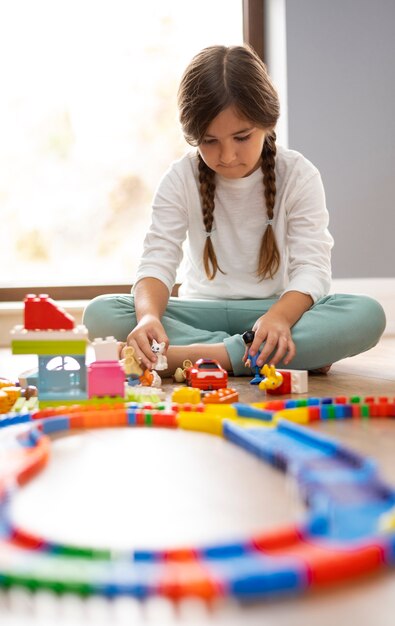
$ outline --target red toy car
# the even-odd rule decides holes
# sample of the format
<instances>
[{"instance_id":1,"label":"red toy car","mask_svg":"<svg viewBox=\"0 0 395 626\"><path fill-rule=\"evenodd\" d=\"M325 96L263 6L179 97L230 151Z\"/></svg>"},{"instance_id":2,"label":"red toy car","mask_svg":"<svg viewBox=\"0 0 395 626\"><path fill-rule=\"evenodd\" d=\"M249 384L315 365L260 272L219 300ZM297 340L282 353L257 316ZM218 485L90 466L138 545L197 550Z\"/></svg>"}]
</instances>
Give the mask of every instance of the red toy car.
<instances>
[{"instance_id":1,"label":"red toy car","mask_svg":"<svg viewBox=\"0 0 395 626\"><path fill-rule=\"evenodd\" d=\"M203 390L221 389L227 386L228 379L228 375L225 369L224 370L217 360L201 358L191 367L187 368L185 371L187 385L192 387L199 388Z\"/></svg>"}]
</instances>

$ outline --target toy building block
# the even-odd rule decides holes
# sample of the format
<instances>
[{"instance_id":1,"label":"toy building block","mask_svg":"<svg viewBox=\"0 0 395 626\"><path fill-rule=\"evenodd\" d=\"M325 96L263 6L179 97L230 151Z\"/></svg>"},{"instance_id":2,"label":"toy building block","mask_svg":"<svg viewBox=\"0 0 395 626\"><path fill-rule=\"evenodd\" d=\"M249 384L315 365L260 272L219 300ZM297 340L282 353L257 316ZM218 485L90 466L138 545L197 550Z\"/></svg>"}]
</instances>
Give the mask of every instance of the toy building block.
<instances>
[{"instance_id":1,"label":"toy building block","mask_svg":"<svg viewBox=\"0 0 395 626\"><path fill-rule=\"evenodd\" d=\"M195 404L199 404L201 401L201 392L199 388L181 387L177 387L173 392L171 396L171 401L175 403L182 404L186 403Z\"/></svg>"},{"instance_id":2,"label":"toy building block","mask_svg":"<svg viewBox=\"0 0 395 626\"><path fill-rule=\"evenodd\" d=\"M95 361L118 361L118 344L116 340L113 336L109 336L104 339L102 338L95 338L91 345L94 349L95 355Z\"/></svg>"},{"instance_id":3,"label":"toy building block","mask_svg":"<svg viewBox=\"0 0 395 626\"><path fill-rule=\"evenodd\" d=\"M125 375L122 367L119 361L97 361L90 364L87 369L88 379L88 398L106 396L119 396L124 397L125 393Z\"/></svg>"},{"instance_id":4,"label":"toy building block","mask_svg":"<svg viewBox=\"0 0 395 626\"><path fill-rule=\"evenodd\" d=\"M37 296L34 294L29 294L25 297L24 304L24 328L30 330L70 330L74 328L74 318L58 305L46 294L41 294Z\"/></svg>"},{"instance_id":5,"label":"toy building block","mask_svg":"<svg viewBox=\"0 0 395 626\"><path fill-rule=\"evenodd\" d=\"M284 379L281 373L275 369L274 365L265 364L260 371L260 373L263 377L259 384L259 389L268 391L272 391L278 389L282 384Z\"/></svg>"},{"instance_id":6,"label":"toy building block","mask_svg":"<svg viewBox=\"0 0 395 626\"><path fill-rule=\"evenodd\" d=\"M238 402L239 398L238 392L233 388L223 388L206 393L203 398L203 404L230 404L236 402Z\"/></svg>"},{"instance_id":7,"label":"toy building block","mask_svg":"<svg viewBox=\"0 0 395 626\"><path fill-rule=\"evenodd\" d=\"M38 377L37 381L38 395L40 406L45 402L51 402L55 403L71 401L75 402L87 399L87 377L86 373L85 354L71 356L70 351L64 355L59 352L54 354L38 355Z\"/></svg>"},{"instance_id":8,"label":"toy building block","mask_svg":"<svg viewBox=\"0 0 395 626\"><path fill-rule=\"evenodd\" d=\"M289 370L291 373L291 393L308 393L308 374L307 370Z\"/></svg>"},{"instance_id":9,"label":"toy building block","mask_svg":"<svg viewBox=\"0 0 395 626\"><path fill-rule=\"evenodd\" d=\"M11 411L15 403L20 396L22 391L20 387L12 385L7 387L2 387L0 393L0 413L5 413Z\"/></svg>"},{"instance_id":10,"label":"toy building block","mask_svg":"<svg viewBox=\"0 0 395 626\"><path fill-rule=\"evenodd\" d=\"M279 370L279 373L282 377L282 383L276 388L266 388L266 393L269 395L282 395L291 393L292 384L291 379L291 372L283 370Z\"/></svg>"},{"instance_id":11,"label":"toy building block","mask_svg":"<svg viewBox=\"0 0 395 626\"><path fill-rule=\"evenodd\" d=\"M308 393L308 374L307 370L299 370L282 369L275 371L282 376L283 382L275 388L264 382L268 379L266 377L259 385L259 389L265 389L268 395L283 395L293 393L297 394ZM260 372L266 375L268 374L264 372L265 365ZM270 376L268 380L270 381Z\"/></svg>"},{"instance_id":12,"label":"toy building block","mask_svg":"<svg viewBox=\"0 0 395 626\"><path fill-rule=\"evenodd\" d=\"M88 341L88 333L87 328L83 325L79 325L70 330L26 330L21 325L17 325L11 331L11 346L13 354L60 355L85 355Z\"/></svg>"}]
</instances>

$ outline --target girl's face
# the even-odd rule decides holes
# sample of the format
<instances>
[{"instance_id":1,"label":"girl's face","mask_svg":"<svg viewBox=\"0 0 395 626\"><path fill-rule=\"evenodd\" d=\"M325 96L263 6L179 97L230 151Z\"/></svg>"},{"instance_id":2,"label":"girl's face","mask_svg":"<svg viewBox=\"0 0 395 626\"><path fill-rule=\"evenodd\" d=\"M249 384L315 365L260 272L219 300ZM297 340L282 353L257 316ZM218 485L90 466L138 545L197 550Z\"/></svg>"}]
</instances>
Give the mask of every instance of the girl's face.
<instances>
[{"instance_id":1,"label":"girl's face","mask_svg":"<svg viewBox=\"0 0 395 626\"><path fill-rule=\"evenodd\" d=\"M269 129L263 129L254 125L251 121L241 117L235 108L231 106L219 113L210 124L202 141L198 147L201 157L208 166L218 174L226 178L235 179L247 176L260 167L261 161L261 155L266 134L270 133Z\"/></svg>"}]
</instances>

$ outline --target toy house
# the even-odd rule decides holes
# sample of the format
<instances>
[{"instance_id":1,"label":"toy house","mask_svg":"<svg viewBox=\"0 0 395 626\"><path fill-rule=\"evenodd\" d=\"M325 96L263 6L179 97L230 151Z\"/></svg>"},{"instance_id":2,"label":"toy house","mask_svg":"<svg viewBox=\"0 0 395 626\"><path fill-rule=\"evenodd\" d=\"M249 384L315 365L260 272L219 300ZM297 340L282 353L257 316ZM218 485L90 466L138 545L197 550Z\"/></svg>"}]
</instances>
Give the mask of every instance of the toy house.
<instances>
[{"instance_id":1,"label":"toy house","mask_svg":"<svg viewBox=\"0 0 395 626\"><path fill-rule=\"evenodd\" d=\"M38 358L38 368L36 382L38 390L38 398L40 406L63 404L88 403L90 399L101 397L124 397L125 375L118 361L117 344L115 338L97 339L93 342L96 360L87 367L86 362L86 352L89 341L87 328L82 325L75 326L73 318L68 313L46 294L28 294L24 301L24 326L15 326L11 333L12 354L36 354Z\"/></svg>"}]
</instances>

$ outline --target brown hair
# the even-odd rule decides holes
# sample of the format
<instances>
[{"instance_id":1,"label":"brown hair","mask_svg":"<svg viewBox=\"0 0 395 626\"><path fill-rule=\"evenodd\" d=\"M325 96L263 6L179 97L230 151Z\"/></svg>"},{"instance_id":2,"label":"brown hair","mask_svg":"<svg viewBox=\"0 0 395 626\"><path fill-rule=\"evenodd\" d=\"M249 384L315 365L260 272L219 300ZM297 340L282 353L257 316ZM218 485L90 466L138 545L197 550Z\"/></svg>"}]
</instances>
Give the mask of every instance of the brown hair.
<instances>
[{"instance_id":1,"label":"brown hair","mask_svg":"<svg viewBox=\"0 0 395 626\"><path fill-rule=\"evenodd\" d=\"M218 114L230 106L235 107L241 116L263 129L273 129L279 117L279 100L263 62L249 46L212 46L204 49L193 58L183 74L178 91L178 103L180 120L185 139L189 144L197 146L201 143L209 125ZM203 256L205 271L211 281L220 269L210 236L213 222L215 187L215 172L209 168L199 155L198 167L203 220L207 235ZM265 201L268 220L272 220L276 193L275 165L276 147L276 133L272 130L266 136L262 152L262 166ZM274 276L279 267L280 257L271 222L266 227L261 244L256 274L262 279Z\"/></svg>"}]
</instances>

